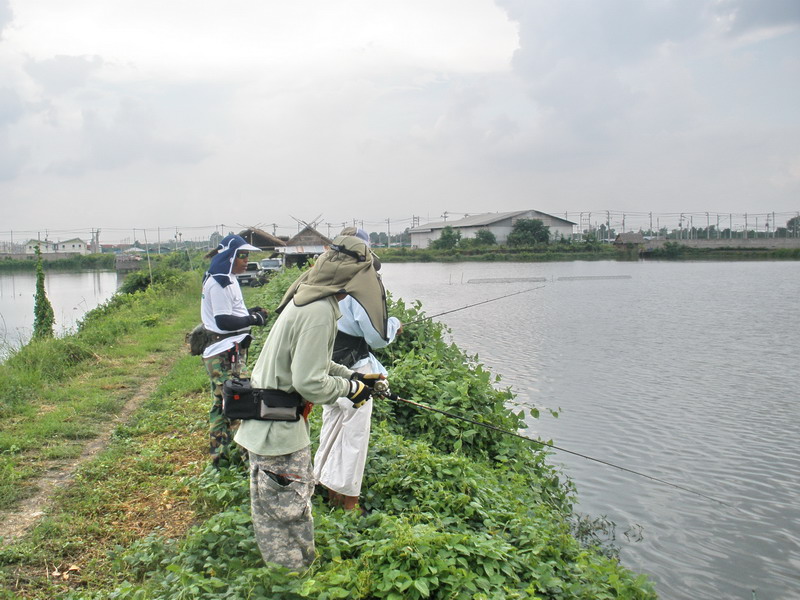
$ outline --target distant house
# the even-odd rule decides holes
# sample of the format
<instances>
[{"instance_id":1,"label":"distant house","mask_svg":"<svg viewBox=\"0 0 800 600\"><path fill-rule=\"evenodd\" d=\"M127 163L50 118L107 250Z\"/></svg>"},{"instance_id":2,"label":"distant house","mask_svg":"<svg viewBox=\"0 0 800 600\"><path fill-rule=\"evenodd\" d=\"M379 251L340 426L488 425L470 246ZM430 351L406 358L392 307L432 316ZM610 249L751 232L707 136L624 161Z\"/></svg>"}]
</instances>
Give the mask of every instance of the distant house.
<instances>
[{"instance_id":1,"label":"distant house","mask_svg":"<svg viewBox=\"0 0 800 600\"><path fill-rule=\"evenodd\" d=\"M309 258L315 257L326 251L332 243L332 240L323 235L308 224L303 230L285 242L285 246L275 248L276 252L284 254L285 256L284 264L288 267L293 266L301 266L307 262Z\"/></svg>"},{"instance_id":2,"label":"distant house","mask_svg":"<svg viewBox=\"0 0 800 600\"><path fill-rule=\"evenodd\" d=\"M91 251L88 243L78 238L74 238L61 242L62 241L56 243L56 251L60 253L75 253L84 255L91 253Z\"/></svg>"},{"instance_id":3,"label":"distant house","mask_svg":"<svg viewBox=\"0 0 800 600\"><path fill-rule=\"evenodd\" d=\"M544 225L550 228L550 240L571 239L575 223L552 215L533 210L520 211L497 213L488 213L468 216L458 220L435 222L410 229L411 246L418 248L427 248L431 243L439 238L443 229L449 226L459 232L462 238L474 238L477 232L484 229L491 231L494 235L498 244L504 244L517 221L521 219L537 219L542 221Z\"/></svg>"},{"instance_id":4,"label":"distant house","mask_svg":"<svg viewBox=\"0 0 800 600\"><path fill-rule=\"evenodd\" d=\"M25 245L25 254L35 254L38 245L42 254L47 254L56 252L56 243L46 240L30 239Z\"/></svg>"}]
</instances>

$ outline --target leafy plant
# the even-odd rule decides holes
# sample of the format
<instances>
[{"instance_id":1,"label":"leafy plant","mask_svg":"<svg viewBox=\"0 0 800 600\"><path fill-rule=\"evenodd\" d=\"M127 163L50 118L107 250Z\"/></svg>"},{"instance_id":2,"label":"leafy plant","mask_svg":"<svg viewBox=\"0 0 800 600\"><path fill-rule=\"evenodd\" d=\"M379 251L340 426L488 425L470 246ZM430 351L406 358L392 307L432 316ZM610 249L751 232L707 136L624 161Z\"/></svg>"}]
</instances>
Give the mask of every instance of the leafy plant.
<instances>
[{"instance_id":1,"label":"leafy plant","mask_svg":"<svg viewBox=\"0 0 800 600\"><path fill-rule=\"evenodd\" d=\"M545 244L549 241L550 235L549 226L545 226L542 220L536 219L519 219L514 223L512 232L508 235L507 242L509 246L528 246L540 243Z\"/></svg>"},{"instance_id":2,"label":"leafy plant","mask_svg":"<svg viewBox=\"0 0 800 600\"><path fill-rule=\"evenodd\" d=\"M43 271L41 250L38 243L35 248L37 265L36 268L36 287L34 309L34 315L33 338L53 338L53 328L55 321L53 308L46 295L44 269Z\"/></svg>"}]
</instances>

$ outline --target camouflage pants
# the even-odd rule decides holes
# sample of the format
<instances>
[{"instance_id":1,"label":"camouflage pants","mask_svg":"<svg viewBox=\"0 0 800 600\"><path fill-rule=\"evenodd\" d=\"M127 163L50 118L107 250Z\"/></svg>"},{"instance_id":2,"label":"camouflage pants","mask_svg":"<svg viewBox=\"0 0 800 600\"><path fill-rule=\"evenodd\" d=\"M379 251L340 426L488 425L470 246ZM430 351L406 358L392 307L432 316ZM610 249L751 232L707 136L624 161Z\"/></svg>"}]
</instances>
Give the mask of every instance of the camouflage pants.
<instances>
[{"instance_id":1,"label":"camouflage pants","mask_svg":"<svg viewBox=\"0 0 800 600\"><path fill-rule=\"evenodd\" d=\"M295 571L301 571L313 562L315 554L313 521L311 499L314 489L310 446L290 454L277 456L264 456L249 452L250 473L251 510L256 539L265 562L278 564Z\"/></svg>"},{"instance_id":2,"label":"camouflage pants","mask_svg":"<svg viewBox=\"0 0 800 600\"><path fill-rule=\"evenodd\" d=\"M202 359L210 378L212 395L212 404L209 415L210 453L215 463L219 462L220 457L228 454L233 433L239 421L233 422L224 416L222 411L223 391L223 385L226 380L232 377L249 378L249 372L245 364L246 356L246 351L239 350L237 346L221 353Z\"/></svg>"}]
</instances>

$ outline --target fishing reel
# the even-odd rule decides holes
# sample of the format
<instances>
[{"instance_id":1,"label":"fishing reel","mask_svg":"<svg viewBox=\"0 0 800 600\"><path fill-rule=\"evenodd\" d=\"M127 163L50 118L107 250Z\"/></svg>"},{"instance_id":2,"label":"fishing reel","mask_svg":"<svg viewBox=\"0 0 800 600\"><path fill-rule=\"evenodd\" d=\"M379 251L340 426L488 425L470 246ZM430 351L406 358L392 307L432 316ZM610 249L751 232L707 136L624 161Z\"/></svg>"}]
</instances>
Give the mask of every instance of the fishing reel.
<instances>
[{"instance_id":1,"label":"fishing reel","mask_svg":"<svg viewBox=\"0 0 800 600\"><path fill-rule=\"evenodd\" d=\"M385 398L391 398L396 395L391 393L388 381L384 380L377 380L374 384L372 388L373 392L372 393L373 396L377 396Z\"/></svg>"}]
</instances>

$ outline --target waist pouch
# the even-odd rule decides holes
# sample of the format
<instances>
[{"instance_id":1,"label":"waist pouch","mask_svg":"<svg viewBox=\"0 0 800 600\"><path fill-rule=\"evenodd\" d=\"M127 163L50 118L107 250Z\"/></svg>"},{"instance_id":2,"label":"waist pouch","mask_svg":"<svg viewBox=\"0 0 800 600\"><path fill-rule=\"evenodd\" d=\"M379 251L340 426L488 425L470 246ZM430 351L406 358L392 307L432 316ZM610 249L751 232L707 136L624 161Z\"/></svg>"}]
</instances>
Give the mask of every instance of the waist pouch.
<instances>
[{"instance_id":1,"label":"waist pouch","mask_svg":"<svg viewBox=\"0 0 800 600\"><path fill-rule=\"evenodd\" d=\"M196 326L192 331L186 334L185 341L189 346L190 354L194 356L202 355L206 347L225 338L247 333L246 331L239 331L223 333L212 332L204 328L202 323ZM248 335L239 345L241 349L247 349L252 338Z\"/></svg>"},{"instance_id":2,"label":"waist pouch","mask_svg":"<svg viewBox=\"0 0 800 600\"><path fill-rule=\"evenodd\" d=\"M364 338L347 334L341 331L337 331L332 358L333 361L344 366L349 367L369 355L369 346Z\"/></svg>"},{"instance_id":3,"label":"waist pouch","mask_svg":"<svg viewBox=\"0 0 800 600\"><path fill-rule=\"evenodd\" d=\"M242 379L232 378L225 381L223 385L223 414L230 419L250 419L270 421L280 421L295 422L299 420L307 404L305 400L297 393L290 393L279 390L252 388L250 379Z\"/></svg>"}]
</instances>

